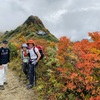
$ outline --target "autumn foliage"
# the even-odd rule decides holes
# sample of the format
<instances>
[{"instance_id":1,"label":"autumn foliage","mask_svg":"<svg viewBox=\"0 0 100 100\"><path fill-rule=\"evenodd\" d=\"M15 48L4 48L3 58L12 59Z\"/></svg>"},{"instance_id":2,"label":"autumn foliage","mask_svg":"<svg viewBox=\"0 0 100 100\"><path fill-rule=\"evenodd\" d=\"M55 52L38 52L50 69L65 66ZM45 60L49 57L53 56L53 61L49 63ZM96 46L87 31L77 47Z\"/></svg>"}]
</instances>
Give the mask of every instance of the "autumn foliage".
<instances>
[{"instance_id":1,"label":"autumn foliage","mask_svg":"<svg viewBox=\"0 0 100 100\"><path fill-rule=\"evenodd\" d=\"M69 63L68 60L64 59L67 64L64 67L62 66L56 69L60 72L60 73L63 80L64 87L62 88L67 95L66 97L69 98L68 95L72 94L73 98L75 97L75 100L77 99L78 100L99 100L100 98L100 76L100 45L100 34L97 32L94 33L89 33L89 37L90 35L93 40L95 41L91 42L87 41L89 40L83 40L79 42L75 42L72 46L73 50L72 48L71 54L75 56L74 60L76 61L76 65L75 66L72 64L73 67L69 68L68 63ZM58 47L60 46L62 48L59 48L58 53L58 55L62 58L58 59L63 62L63 60L68 54L61 56L59 55L62 49L63 51L65 50L67 54L67 52L69 47L65 46L67 47L62 46L61 44L62 42L61 40L64 38L61 38L60 43ZM65 42L62 43L66 43L69 44L69 42L64 39ZM70 58L69 56L68 58ZM66 69L65 67L66 66Z\"/></svg>"},{"instance_id":2,"label":"autumn foliage","mask_svg":"<svg viewBox=\"0 0 100 100\"><path fill-rule=\"evenodd\" d=\"M40 45L44 48L43 49L45 56L42 61L40 61L38 66L36 70L37 72L37 85L35 89L38 91L39 91L40 97L44 97L41 99L46 100L44 99L49 100L100 100L100 34L99 32L95 32L93 33L89 33L89 35L93 41L89 42L91 41L85 39L81 41L76 42L72 42L69 38L65 37L61 37L58 43L47 41L43 39L34 39L35 43L35 45ZM21 37L16 44L14 41L13 43L18 50L20 48L18 44L20 43L21 44L25 42L25 37Z\"/></svg>"},{"instance_id":3,"label":"autumn foliage","mask_svg":"<svg viewBox=\"0 0 100 100\"><path fill-rule=\"evenodd\" d=\"M67 37L63 36L65 37L60 38L60 42L58 46L58 53L57 51L58 55L59 56L57 56L60 62L61 61L62 63L66 63L67 55L68 57L67 49L70 43L70 41Z\"/></svg>"}]
</instances>

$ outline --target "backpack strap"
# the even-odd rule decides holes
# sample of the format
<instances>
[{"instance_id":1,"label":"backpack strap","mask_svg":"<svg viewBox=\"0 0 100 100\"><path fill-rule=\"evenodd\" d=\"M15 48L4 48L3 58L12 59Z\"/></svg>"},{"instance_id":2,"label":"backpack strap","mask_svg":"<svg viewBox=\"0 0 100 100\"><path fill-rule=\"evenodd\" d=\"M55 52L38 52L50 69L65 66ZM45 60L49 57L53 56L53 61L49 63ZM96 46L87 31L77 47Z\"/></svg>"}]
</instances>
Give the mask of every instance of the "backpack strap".
<instances>
[{"instance_id":1,"label":"backpack strap","mask_svg":"<svg viewBox=\"0 0 100 100\"><path fill-rule=\"evenodd\" d=\"M35 50L35 48L34 46L33 50L37 57L38 57L38 56Z\"/></svg>"}]
</instances>

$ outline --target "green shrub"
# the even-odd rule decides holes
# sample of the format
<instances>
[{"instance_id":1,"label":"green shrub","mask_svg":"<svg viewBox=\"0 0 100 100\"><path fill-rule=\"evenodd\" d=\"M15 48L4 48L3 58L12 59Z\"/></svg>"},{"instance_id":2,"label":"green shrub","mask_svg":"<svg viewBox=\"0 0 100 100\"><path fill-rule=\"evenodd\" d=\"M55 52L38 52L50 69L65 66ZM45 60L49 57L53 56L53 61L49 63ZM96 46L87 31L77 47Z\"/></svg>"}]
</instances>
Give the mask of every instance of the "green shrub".
<instances>
[{"instance_id":1,"label":"green shrub","mask_svg":"<svg viewBox=\"0 0 100 100\"><path fill-rule=\"evenodd\" d=\"M14 44L10 43L8 44L10 51L10 58L13 59L17 57L18 56L16 46Z\"/></svg>"}]
</instances>

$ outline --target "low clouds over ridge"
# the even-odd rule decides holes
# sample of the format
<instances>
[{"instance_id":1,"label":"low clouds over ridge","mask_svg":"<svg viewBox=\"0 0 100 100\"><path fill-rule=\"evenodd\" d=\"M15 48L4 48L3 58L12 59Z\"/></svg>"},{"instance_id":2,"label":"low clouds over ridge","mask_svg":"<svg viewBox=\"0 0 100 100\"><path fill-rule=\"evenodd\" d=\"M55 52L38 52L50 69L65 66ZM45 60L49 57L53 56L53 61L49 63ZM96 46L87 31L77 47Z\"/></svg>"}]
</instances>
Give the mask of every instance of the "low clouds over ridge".
<instances>
[{"instance_id":1,"label":"low clouds over ridge","mask_svg":"<svg viewBox=\"0 0 100 100\"><path fill-rule=\"evenodd\" d=\"M39 0L5 0L0 3L0 15L1 13L0 20L0 31L4 31L13 29L20 25L26 20L28 16L33 15L38 16L43 22L47 29L48 28L52 34L59 38L62 36L66 36L70 38L72 39L70 40L80 40L88 37L88 32L99 31L100 31L100 25L99 21L100 15L100 1L98 0L77 0Z\"/></svg>"}]
</instances>

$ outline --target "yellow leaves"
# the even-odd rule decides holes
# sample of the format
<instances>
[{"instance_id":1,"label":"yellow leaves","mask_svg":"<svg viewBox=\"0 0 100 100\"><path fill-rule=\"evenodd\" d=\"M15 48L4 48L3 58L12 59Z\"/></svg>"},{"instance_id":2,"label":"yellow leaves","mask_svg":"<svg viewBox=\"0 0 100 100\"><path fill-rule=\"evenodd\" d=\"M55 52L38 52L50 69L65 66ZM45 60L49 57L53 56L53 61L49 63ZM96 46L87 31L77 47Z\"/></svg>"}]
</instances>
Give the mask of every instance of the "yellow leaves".
<instances>
[{"instance_id":1,"label":"yellow leaves","mask_svg":"<svg viewBox=\"0 0 100 100\"><path fill-rule=\"evenodd\" d=\"M89 77L89 81L92 82L93 81L93 77Z\"/></svg>"},{"instance_id":2,"label":"yellow leaves","mask_svg":"<svg viewBox=\"0 0 100 100\"><path fill-rule=\"evenodd\" d=\"M21 36L18 40L16 39L17 40L12 39L10 42L16 46L17 50L21 49L21 45L24 43L26 43L26 38L23 36Z\"/></svg>"},{"instance_id":3,"label":"yellow leaves","mask_svg":"<svg viewBox=\"0 0 100 100\"><path fill-rule=\"evenodd\" d=\"M23 36L22 35L19 39L19 40L21 43L25 43L26 42L26 38Z\"/></svg>"},{"instance_id":4,"label":"yellow leaves","mask_svg":"<svg viewBox=\"0 0 100 100\"><path fill-rule=\"evenodd\" d=\"M68 55L71 59L75 59L78 60L78 57L73 53L69 53Z\"/></svg>"},{"instance_id":5,"label":"yellow leaves","mask_svg":"<svg viewBox=\"0 0 100 100\"><path fill-rule=\"evenodd\" d=\"M55 76L51 76L53 77L50 77L49 81L54 84L55 83L58 81L55 79Z\"/></svg>"},{"instance_id":6,"label":"yellow leaves","mask_svg":"<svg viewBox=\"0 0 100 100\"><path fill-rule=\"evenodd\" d=\"M56 57L58 58L60 62L65 63L66 62L64 58L63 57L59 55L59 56Z\"/></svg>"},{"instance_id":7,"label":"yellow leaves","mask_svg":"<svg viewBox=\"0 0 100 100\"><path fill-rule=\"evenodd\" d=\"M90 82L94 81L93 80L93 77L91 76L87 76L86 79L87 80Z\"/></svg>"},{"instance_id":8,"label":"yellow leaves","mask_svg":"<svg viewBox=\"0 0 100 100\"><path fill-rule=\"evenodd\" d=\"M42 84L38 86L37 89L39 91L41 91L44 87L44 85Z\"/></svg>"},{"instance_id":9,"label":"yellow leaves","mask_svg":"<svg viewBox=\"0 0 100 100\"><path fill-rule=\"evenodd\" d=\"M55 46L55 43L54 42L50 42L49 46L52 48L56 47Z\"/></svg>"},{"instance_id":10,"label":"yellow leaves","mask_svg":"<svg viewBox=\"0 0 100 100\"><path fill-rule=\"evenodd\" d=\"M91 53L93 53L99 55L100 55L100 50L95 49L97 48L93 48L91 49Z\"/></svg>"},{"instance_id":11,"label":"yellow leaves","mask_svg":"<svg viewBox=\"0 0 100 100\"><path fill-rule=\"evenodd\" d=\"M21 44L16 42L14 42L13 43L16 47L18 51L21 47Z\"/></svg>"}]
</instances>

